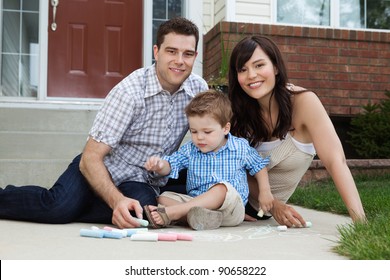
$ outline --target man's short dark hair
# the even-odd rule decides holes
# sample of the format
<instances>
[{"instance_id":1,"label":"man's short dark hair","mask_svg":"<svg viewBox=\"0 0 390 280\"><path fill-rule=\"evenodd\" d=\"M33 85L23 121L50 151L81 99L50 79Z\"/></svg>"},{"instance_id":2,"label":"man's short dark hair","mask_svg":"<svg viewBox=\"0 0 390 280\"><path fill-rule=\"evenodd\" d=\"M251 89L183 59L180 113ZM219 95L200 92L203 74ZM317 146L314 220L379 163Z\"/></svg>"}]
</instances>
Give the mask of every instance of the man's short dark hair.
<instances>
[{"instance_id":1,"label":"man's short dark hair","mask_svg":"<svg viewBox=\"0 0 390 280\"><path fill-rule=\"evenodd\" d=\"M195 50L197 50L198 43L199 39L199 34L198 27L191 21L185 18L181 17L177 17L170 19L167 21L162 23L159 27L157 33L157 39L156 44L159 50L161 46L161 45L164 41L166 35L170 33L174 33L182 35L195 36L196 41Z\"/></svg>"}]
</instances>

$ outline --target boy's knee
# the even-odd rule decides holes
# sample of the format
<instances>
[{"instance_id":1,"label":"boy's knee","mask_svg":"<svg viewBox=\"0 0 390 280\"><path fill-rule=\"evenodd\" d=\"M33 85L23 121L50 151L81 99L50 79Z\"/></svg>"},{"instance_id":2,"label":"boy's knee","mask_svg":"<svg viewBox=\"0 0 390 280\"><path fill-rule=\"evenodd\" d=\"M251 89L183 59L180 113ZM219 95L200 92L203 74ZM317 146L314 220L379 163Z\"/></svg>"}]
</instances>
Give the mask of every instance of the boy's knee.
<instances>
[{"instance_id":1,"label":"boy's knee","mask_svg":"<svg viewBox=\"0 0 390 280\"><path fill-rule=\"evenodd\" d=\"M208 190L212 190L211 189L215 191L217 191L222 194L226 194L228 192L228 188L225 184L221 183L219 183L214 185Z\"/></svg>"}]
</instances>

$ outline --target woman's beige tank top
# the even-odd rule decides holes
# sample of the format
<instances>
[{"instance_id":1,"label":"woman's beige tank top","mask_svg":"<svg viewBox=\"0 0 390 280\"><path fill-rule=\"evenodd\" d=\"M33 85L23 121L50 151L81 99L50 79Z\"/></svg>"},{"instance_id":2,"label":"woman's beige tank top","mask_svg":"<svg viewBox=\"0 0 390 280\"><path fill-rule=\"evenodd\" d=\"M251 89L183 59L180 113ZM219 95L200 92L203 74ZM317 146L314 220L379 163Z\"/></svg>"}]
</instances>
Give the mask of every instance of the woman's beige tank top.
<instances>
[{"instance_id":1,"label":"woman's beige tank top","mask_svg":"<svg viewBox=\"0 0 390 280\"><path fill-rule=\"evenodd\" d=\"M277 140L275 143L271 142L264 143L256 148L263 157L270 156L270 163L268 166L269 182L270 180L271 191L275 198L283 202L287 202L287 201L295 190L298 184L310 165L315 155L315 150L313 144L303 144L292 138L293 137L289 133L284 140ZM250 198L249 203L256 209L258 209L258 202ZM270 149L264 148L267 144Z\"/></svg>"}]
</instances>

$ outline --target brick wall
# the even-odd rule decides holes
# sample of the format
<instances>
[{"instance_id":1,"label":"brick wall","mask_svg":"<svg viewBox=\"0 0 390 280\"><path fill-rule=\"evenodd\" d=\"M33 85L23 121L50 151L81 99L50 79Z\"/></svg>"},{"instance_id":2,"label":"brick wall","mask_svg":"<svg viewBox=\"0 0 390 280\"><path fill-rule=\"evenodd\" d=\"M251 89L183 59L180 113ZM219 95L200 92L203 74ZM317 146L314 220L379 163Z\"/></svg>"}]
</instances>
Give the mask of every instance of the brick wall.
<instances>
[{"instance_id":1,"label":"brick wall","mask_svg":"<svg viewBox=\"0 0 390 280\"><path fill-rule=\"evenodd\" d=\"M390 173L390 159L361 159L359 160L355 159L353 160L347 160L347 164L353 176L360 175L370 175L372 176L377 175L386 174ZM313 181L318 181L328 179L330 178L330 174L329 174L320 160L314 160L300 182L300 185L303 186Z\"/></svg>"},{"instance_id":2,"label":"brick wall","mask_svg":"<svg viewBox=\"0 0 390 280\"><path fill-rule=\"evenodd\" d=\"M384 92L390 89L390 31L361 31L311 27L284 26L278 25L221 22L204 35L203 73L206 80L218 76L221 62L221 40L224 40L225 47L231 50L238 41L244 36L255 34L261 34L271 37L278 45L286 61L290 82L310 89L316 92L331 116L351 116L361 111L361 106L367 104L370 99L372 103L376 103L385 97Z\"/></svg>"}]
</instances>

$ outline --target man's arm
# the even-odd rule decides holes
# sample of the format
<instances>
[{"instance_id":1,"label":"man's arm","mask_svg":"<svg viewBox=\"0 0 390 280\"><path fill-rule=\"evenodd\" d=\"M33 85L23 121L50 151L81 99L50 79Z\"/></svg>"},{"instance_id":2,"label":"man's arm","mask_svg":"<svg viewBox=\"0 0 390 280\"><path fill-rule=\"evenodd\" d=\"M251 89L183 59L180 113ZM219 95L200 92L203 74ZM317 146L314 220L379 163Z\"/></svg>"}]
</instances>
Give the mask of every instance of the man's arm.
<instances>
[{"instance_id":1,"label":"man's arm","mask_svg":"<svg viewBox=\"0 0 390 280\"><path fill-rule=\"evenodd\" d=\"M139 222L132 218L128 210L134 210L138 218L142 218L142 208L137 200L132 199L125 196L120 192L114 184L106 167L103 161L104 157L111 151L111 147L101 142L98 142L91 138L87 142L83 152L80 164L80 170L89 183L91 187L113 210L112 223L121 228L139 227Z\"/></svg>"}]
</instances>

